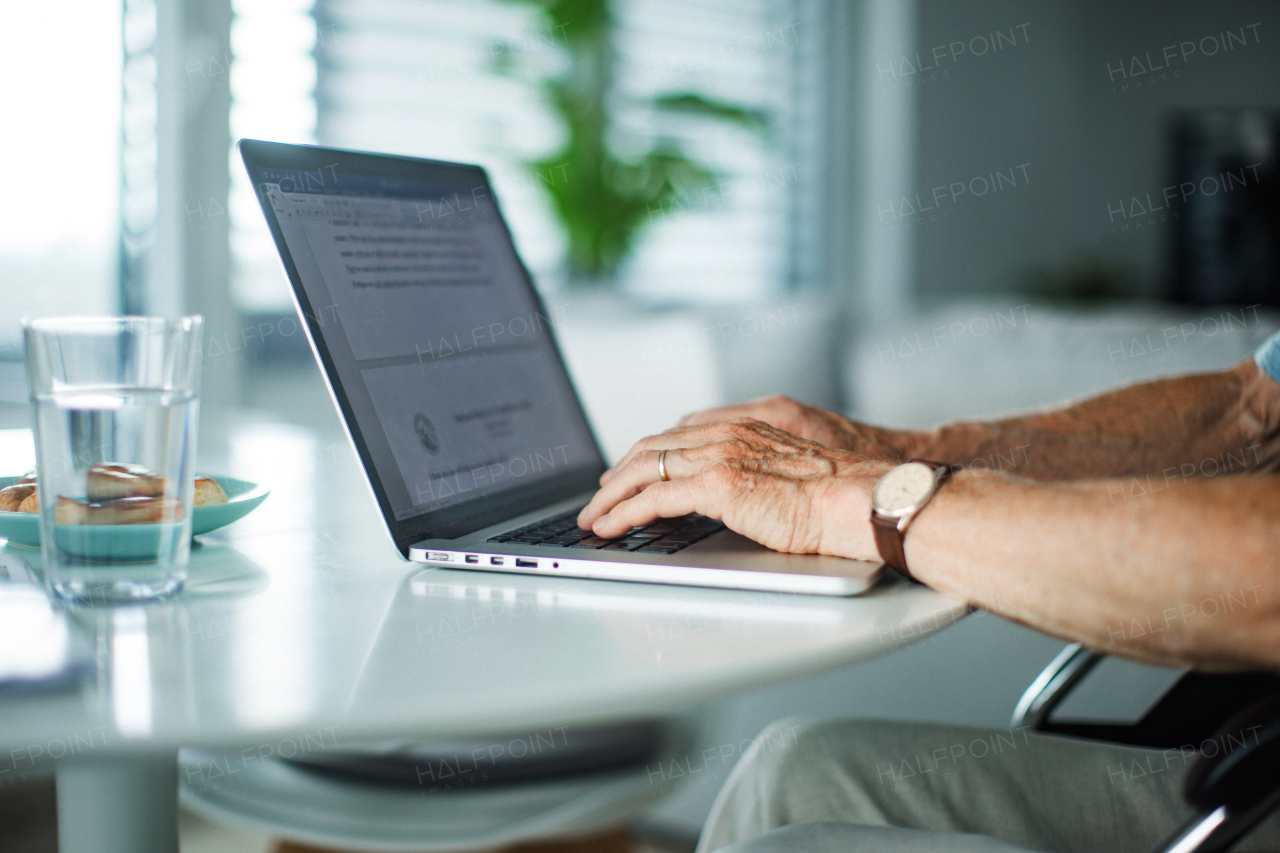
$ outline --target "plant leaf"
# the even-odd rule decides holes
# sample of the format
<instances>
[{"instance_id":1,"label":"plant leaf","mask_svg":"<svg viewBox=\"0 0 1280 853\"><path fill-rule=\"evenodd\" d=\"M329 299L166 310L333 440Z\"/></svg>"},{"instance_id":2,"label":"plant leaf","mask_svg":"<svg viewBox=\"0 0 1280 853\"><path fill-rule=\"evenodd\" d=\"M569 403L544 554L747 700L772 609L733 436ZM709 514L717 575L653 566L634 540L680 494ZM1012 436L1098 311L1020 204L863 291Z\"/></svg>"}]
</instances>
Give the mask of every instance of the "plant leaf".
<instances>
[{"instance_id":1,"label":"plant leaf","mask_svg":"<svg viewBox=\"0 0 1280 853\"><path fill-rule=\"evenodd\" d=\"M769 129L771 122L768 113L760 109L746 107L688 92L666 94L654 98L651 103L655 108L667 112L704 117L728 122L752 131L761 131Z\"/></svg>"}]
</instances>

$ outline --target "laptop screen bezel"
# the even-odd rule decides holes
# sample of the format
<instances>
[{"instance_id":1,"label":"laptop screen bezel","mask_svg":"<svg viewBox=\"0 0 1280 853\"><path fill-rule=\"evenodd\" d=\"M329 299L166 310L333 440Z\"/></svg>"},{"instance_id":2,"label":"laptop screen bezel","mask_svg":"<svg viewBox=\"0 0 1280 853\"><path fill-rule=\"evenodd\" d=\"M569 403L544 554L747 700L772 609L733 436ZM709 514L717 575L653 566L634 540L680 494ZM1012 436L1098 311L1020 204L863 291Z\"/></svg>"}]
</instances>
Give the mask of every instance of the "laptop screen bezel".
<instances>
[{"instance_id":1,"label":"laptop screen bezel","mask_svg":"<svg viewBox=\"0 0 1280 853\"><path fill-rule=\"evenodd\" d=\"M566 380L575 406L587 430L597 462L575 468L528 485L511 488L401 520L396 518L378 469L335 364L327 342L282 231L258 174L261 169L316 171L369 177L439 182L441 170L469 172L477 187L482 187L493 202L506 239L512 241L510 230L499 208L483 167L476 165L304 145L240 139L238 147L290 283L296 309L335 402L395 545L406 558L411 545L428 538L451 539L479 530L595 488L606 466L598 440L570 378ZM521 278L543 316L549 316L528 270L512 245L512 254L517 258ZM553 327L546 325L557 367L569 377Z\"/></svg>"}]
</instances>

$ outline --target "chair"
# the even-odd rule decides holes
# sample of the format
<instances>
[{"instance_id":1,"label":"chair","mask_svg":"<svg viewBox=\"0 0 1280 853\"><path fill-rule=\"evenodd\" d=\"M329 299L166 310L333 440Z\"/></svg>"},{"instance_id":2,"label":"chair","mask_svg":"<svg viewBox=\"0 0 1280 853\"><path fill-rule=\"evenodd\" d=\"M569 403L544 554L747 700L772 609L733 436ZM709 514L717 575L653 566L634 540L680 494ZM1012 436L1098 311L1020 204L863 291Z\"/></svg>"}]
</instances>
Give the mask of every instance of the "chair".
<instances>
[{"instance_id":1,"label":"chair","mask_svg":"<svg viewBox=\"0 0 1280 853\"><path fill-rule=\"evenodd\" d=\"M1272 696L1254 703L1220 730L1216 736L1219 742L1229 744L1238 740L1243 745L1230 751L1225 749L1211 757L1202 754L1189 769L1183 792L1186 801L1198 810L1198 814L1177 831L1161 849L1165 853L1214 853L1230 849L1280 806L1280 697ZM1253 743L1247 742L1250 734L1254 736Z\"/></svg>"},{"instance_id":2,"label":"chair","mask_svg":"<svg viewBox=\"0 0 1280 853\"><path fill-rule=\"evenodd\" d=\"M203 818L304 844L359 851L444 851L489 850L526 842L579 837L628 825L667 791L654 782L655 769L686 760L702 722L699 708L664 716L531 730L443 736L417 733L382 742L340 742L336 732L304 744L276 742L260 760L252 749L247 753L188 747L178 752L181 802ZM407 701L404 684L432 678L431 660L456 650L442 645L430 655L414 655L405 651L421 648L421 626L455 613L471 618L478 601L485 602L487 641L499 645L516 641L511 622L536 612L534 593L506 577L444 579L425 569L407 576L389 606L347 701L346 711Z\"/></svg>"},{"instance_id":3,"label":"chair","mask_svg":"<svg viewBox=\"0 0 1280 853\"><path fill-rule=\"evenodd\" d=\"M1011 725L1058 736L1110 741L1127 745L1170 748L1184 744L1202 745L1206 736L1227 748L1200 752L1190 764L1184 781L1183 796L1196 813L1157 848L1154 853L1218 853L1229 850L1280 807L1280 676L1267 672L1228 674L1186 673L1132 726L1054 721L1053 712L1105 657L1076 644L1067 646L1033 682L1017 704ZM791 824L723 848L721 853L814 853L848 849L898 851L950 851L970 853L1025 853L1021 849L989 836L837 823Z\"/></svg>"},{"instance_id":4,"label":"chair","mask_svg":"<svg viewBox=\"0 0 1280 853\"><path fill-rule=\"evenodd\" d=\"M1190 743L1198 743L1211 736L1235 714L1252 703L1269 696L1280 694L1280 675L1270 672L1209 673L1192 671L1185 674L1134 724L1105 724L1055 721L1051 719L1053 712L1106 655L1069 643L1032 683L1017 704L1010 723L1014 728L1025 727L1045 733L1155 748L1171 748Z\"/></svg>"},{"instance_id":5,"label":"chair","mask_svg":"<svg viewBox=\"0 0 1280 853\"><path fill-rule=\"evenodd\" d=\"M374 851L446 851L489 850L528 841L577 837L626 825L666 792L653 784L651 769L682 757L690 750L694 733L683 721L671 719L589 727L573 727L570 738L556 737L557 730L515 733L508 736L440 739L421 743L381 744L313 752L304 758L240 761L236 752L184 748L178 755L181 803L208 820L319 847ZM510 748L513 743L529 749L525 754ZM479 769L467 763L480 754Z\"/></svg>"},{"instance_id":6,"label":"chair","mask_svg":"<svg viewBox=\"0 0 1280 853\"><path fill-rule=\"evenodd\" d=\"M1198 812L1157 849L1163 853L1215 853L1229 849L1280 807L1280 675L1270 672L1222 673L1187 672L1136 722L1128 725L1054 721L1053 711L1105 656L1071 643L1036 678L1018 702L1011 721L1014 728L1025 726L1042 733L1114 742L1128 745L1170 749L1185 745L1200 747L1210 739L1224 747L1210 755L1202 750L1188 770L1183 789L1184 799Z\"/></svg>"}]
</instances>

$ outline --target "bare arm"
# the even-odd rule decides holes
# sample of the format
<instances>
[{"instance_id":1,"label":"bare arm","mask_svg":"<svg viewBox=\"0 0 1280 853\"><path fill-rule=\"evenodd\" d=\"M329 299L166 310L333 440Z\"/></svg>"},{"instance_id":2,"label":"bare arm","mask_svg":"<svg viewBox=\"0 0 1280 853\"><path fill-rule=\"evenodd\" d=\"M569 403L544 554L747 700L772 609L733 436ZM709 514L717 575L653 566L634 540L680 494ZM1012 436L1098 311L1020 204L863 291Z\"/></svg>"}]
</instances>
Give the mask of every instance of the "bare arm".
<instances>
[{"instance_id":1,"label":"bare arm","mask_svg":"<svg viewBox=\"0 0 1280 853\"><path fill-rule=\"evenodd\" d=\"M959 463L973 468L1001 470L1039 481L1163 474L1172 469L1184 478L1225 472L1280 471L1280 412L1270 403L1277 386L1249 359L1227 371L1165 379L1117 389L1056 410L998 421L955 422L926 432L892 430L868 425L778 396L687 416L681 425L710 424L747 416L824 445L894 462L916 457Z\"/></svg>"},{"instance_id":2,"label":"bare arm","mask_svg":"<svg viewBox=\"0 0 1280 853\"><path fill-rule=\"evenodd\" d=\"M1148 441L1133 443L1142 465L1066 443L1064 453L1079 451L1074 471L1097 471L1109 465L1121 468L1125 476L1042 483L1000 472L970 469L956 474L911 526L905 551L915 576L930 586L1035 628L1119 655L1153 662L1209 668L1280 667L1280 475L1236 472L1233 476L1185 477L1177 460L1221 451L1223 441L1255 447L1264 466L1276 467L1280 387L1249 362L1226 374L1178 379L1126 389L1057 413L1012 421L992 428L1086 436L1106 447L1150 433ZM869 519L871 486L894 463L800 439L766 423L743 418L733 422L683 427L640 441L580 516L580 523L609 538L658 517L697 512L723 519L729 527L777 550L878 560ZM663 449L670 482L658 482L657 455ZM1122 413L1124 401L1148 406L1127 419Z\"/></svg>"},{"instance_id":3,"label":"bare arm","mask_svg":"<svg viewBox=\"0 0 1280 853\"><path fill-rule=\"evenodd\" d=\"M914 456L1008 470L1039 481L1143 475L1209 476L1228 472L1280 470L1280 412L1271 405L1276 385L1249 359L1228 371L1170 378L1118 389L1054 411L993 422L963 422L945 425L929 432L912 434L907 446Z\"/></svg>"},{"instance_id":4,"label":"bare arm","mask_svg":"<svg viewBox=\"0 0 1280 853\"><path fill-rule=\"evenodd\" d=\"M1151 478L1138 493L1126 478L1041 484L1002 473L969 470L956 474L914 522L906 539L907 560L916 576L931 587L1032 627L1115 654L1156 663L1223 669L1280 666L1280 476L1252 474L1187 480ZM691 428L645 439L629 463L618 469L579 517L580 524L610 538L657 518L697 512L723 520L732 529L777 550L878 560L869 520L871 487L894 464L832 449L797 438L761 422L745 420ZM656 456L663 449L670 482L659 481Z\"/></svg>"},{"instance_id":5,"label":"bare arm","mask_svg":"<svg viewBox=\"0 0 1280 853\"><path fill-rule=\"evenodd\" d=\"M921 514L907 538L908 564L922 582L1031 627L1113 654L1156 663L1207 668L1280 667L1280 477L1248 476L1214 479L1153 481L1156 490L1135 496L1124 480L1041 484L964 471Z\"/></svg>"}]
</instances>

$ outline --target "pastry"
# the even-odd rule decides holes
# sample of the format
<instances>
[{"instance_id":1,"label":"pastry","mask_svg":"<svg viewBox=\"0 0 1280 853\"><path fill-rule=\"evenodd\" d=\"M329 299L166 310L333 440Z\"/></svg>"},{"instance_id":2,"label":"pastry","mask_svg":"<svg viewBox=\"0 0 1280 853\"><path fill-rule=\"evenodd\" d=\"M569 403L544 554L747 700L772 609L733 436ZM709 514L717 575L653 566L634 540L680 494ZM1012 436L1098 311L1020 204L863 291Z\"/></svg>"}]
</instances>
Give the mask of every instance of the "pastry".
<instances>
[{"instance_id":1,"label":"pastry","mask_svg":"<svg viewBox=\"0 0 1280 853\"><path fill-rule=\"evenodd\" d=\"M142 466L122 463L94 463L87 473L87 499L59 497L55 506L55 524L131 524L173 522L182 519L182 506L177 499L164 497L166 480ZM35 472L29 472L13 485L0 490L0 511L38 513ZM227 503L229 498L219 483L211 477L197 476L194 480L194 506L208 506Z\"/></svg>"},{"instance_id":2,"label":"pastry","mask_svg":"<svg viewBox=\"0 0 1280 853\"><path fill-rule=\"evenodd\" d=\"M228 499L226 493L218 482L211 477L203 476L196 476L194 482L194 500L193 505L197 507L228 503Z\"/></svg>"},{"instance_id":3,"label":"pastry","mask_svg":"<svg viewBox=\"0 0 1280 853\"><path fill-rule=\"evenodd\" d=\"M98 502L80 500L60 496L54 509L54 520L55 524L84 525L149 524L180 521L182 515L181 503L177 499L146 496L133 496Z\"/></svg>"},{"instance_id":4,"label":"pastry","mask_svg":"<svg viewBox=\"0 0 1280 853\"><path fill-rule=\"evenodd\" d=\"M20 511L19 507L28 496L34 494L36 486L29 484L16 484L0 490L0 511L6 511L11 512Z\"/></svg>"},{"instance_id":5,"label":"pastry","mask_svg":"<svg viewBox=\"0 0 1280 853\"><path fill-rule=\"evenodd\" d=\"M145 496L154 497L166 494L166 482L164 478L151 472L143 466L119 463L95 463L88 469L86 491L89 502L97 502L126 497Z\"/></svg>"}]
</instances>

